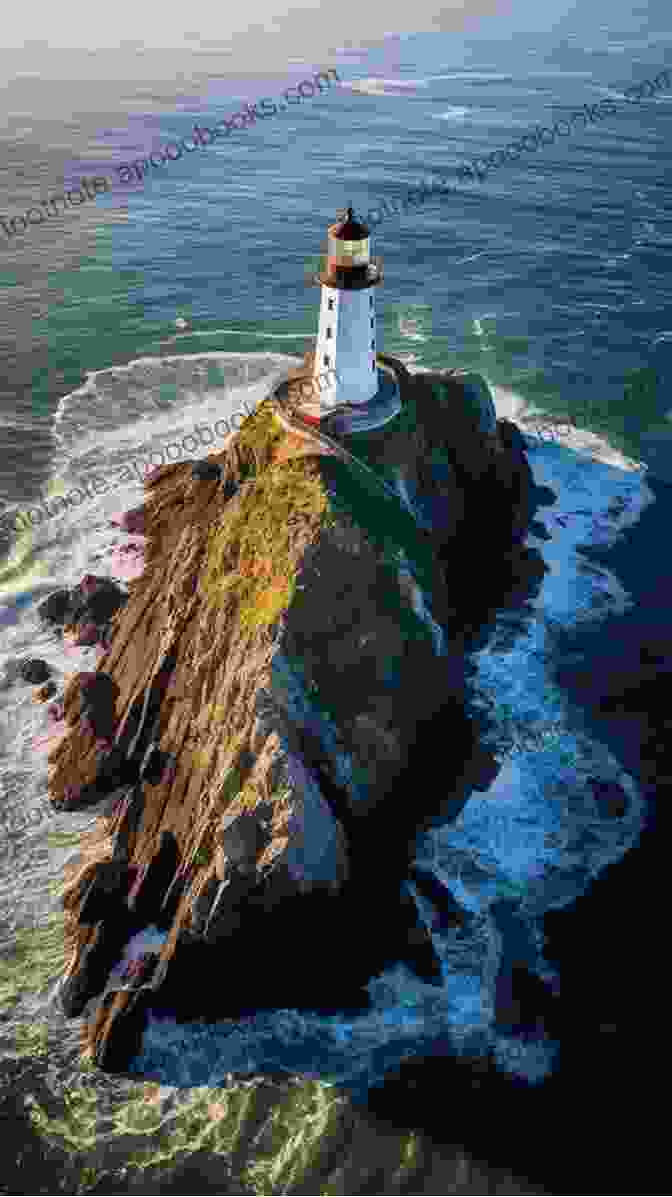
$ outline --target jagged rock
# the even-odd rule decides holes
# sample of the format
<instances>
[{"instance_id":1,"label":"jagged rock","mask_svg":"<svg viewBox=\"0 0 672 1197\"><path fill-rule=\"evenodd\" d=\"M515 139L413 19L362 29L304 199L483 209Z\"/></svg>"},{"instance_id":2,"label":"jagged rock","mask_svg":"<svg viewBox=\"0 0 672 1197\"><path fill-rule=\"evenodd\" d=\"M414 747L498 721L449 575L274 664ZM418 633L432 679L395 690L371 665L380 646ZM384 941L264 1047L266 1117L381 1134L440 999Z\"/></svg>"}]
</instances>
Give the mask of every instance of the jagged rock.
<instances>
[{"instance_id":1,"label":"jagged rock","mask_svg":"<svg viewBox=\"0 0 672 1197\"><path fill-rule=\"evenodd\" d=\"M149 983L156 968L158 956L152 952L144 952L136 959L128 963L125 968L123 975L124 982L132 988L136 988Z\"/></svg>"},{"instance_id":2,"label":"jagged rock","mask_svg":"<svg viewBox=\"0 0 672 1197\"><path fill-rule=\"evenodd\" d=\"M130 876L127 868L123 862L112 860L99 863L93 878L89 883L82 897L79 918L81 924L94 924L108 917L113 917L119 910L128 890Z\"/></svg>"},{"instance_id":3,"label":"jagged rock","mask_svg":"<svg viewBox=\"0 0 672 1197\"><path fill-rule=\"evenodd\" d=\"M127 785L99 825L98 858L105 849L116 865L115 883L98 881L86 896L66 887L66 937L76 942L81 978L70 982L69 1010L101 994L116 958L100 929L145 927L151 920L167 933L150 991L200 1001L206 987L190 980L211 975L213 955L226 942L227 984L211 996L223 1017L231 1004L251 1005L262 988L265 1000L290 1000L285 983L304 990L305 942L339 942L344 955L319 968L317 979L335 997L350 984L337 974L356 935L361 936L352 963L359 987L366 984L369 957L380 967L395 951L431 981L438 967L430 943L408 903L397 901L408 845L423 816L449 798L458 810L465 785L486 786L490 762L478 761L468 740L461 640L442 635L497 577L502 584L528 585L540 558L513 543L524 536L534 509L531 474L522 446L494 414L486 391L471 392L459 378L443 379L440 397L431 378L399 372L404 409L388 427L356 439L374 476L281 426L267 401L261 403L223 450L207 460L217 468L220 486L200 487L189 464L160 473L151 481L145 506L124 516L124 527L141 528L146 538L145 568L126 598L88 575L79 588L80 608L103 596L115 635L102 672L69 686L64 699L69 732L51 753L51 801L81 803L102 787ZM87 1034L98 1062L125 1059L144 1007L117 993L100 1000ZM434 720L440 721L442 791L387 805ZM380 950L363 952L367 929L358 927L369 906L387 926ZM266 939L251 969L248 978L249 943ZM106 738L115 744L100 756Z\"/></svg>"},{"instance_id":4,"label":"jagged rock","mask_svg":"<svg viewBox=\"0 0 672 1197\"><path fill-rule=\"evenodd\" d=\"M134 988L104 994L95 1007L88 1021L88 1037L94 1048L93 1058L100 1069L109 1072L121 1072L126 1070L133 1056L141 1045L143 1031L146 1025L147 990Z\"/></svg>"},{"instance_id":5,"label":"jagged rock","mask_svg":"<svg viewBox=\"0 0 672 1197\"><path fill-rule=\"evenodd\" d=\"M257 858L263 847L270 837L261 826L259 809L253 812L244 811L237 815L225 817L215 832L215 838L230 863L237 866L243 872L249 872L254 870Z\"/></svg>"},{"instance_id":6,"label":"jagged rock","mask_svg":"<svg viewBox=\"0 0 672 1197\"><path fill-rule=\"evenodd\" d=\"M204 932L220 889L220 881L214 877L208 880L193 904L191 912L191 930L198 935Z\"/></svg>"},{"instance_id":7,"label":"jagged rock","mask_svg":"<svg viewBox=\"0 0 672 1197\"><path fill-rule=\"evenodd\" d=\"M111 968L122 953L124 945L136 928L136 924L130 915L125 914L123 906L114 909L114 918L96 923L88 932L60 989L59 1000L66 1016L71 1018L80 1016L91 999L102 993Z\"/></svg>"},{"instance_id":8,"label":"jagged rock","mask_svg":"<svg viewBox=\"0 0 672 1197\"><path fill-rule=\"evenodd\" d=\"M175 874L179 861L179 852L177 842L171 832L162 831L158 848L139 868L135 883L129 892L127 902L129 910L143 923L155 922L159 916L162 902Z\"/></svg>"},{"instance_id":9,"label":"jagged rock","mask_svg":"<svg viewBox=\"0 0 672 1197\"><path fill-rule=\"evenodd\" d=\"M18 669L19 675L24 682L34 684L38 684L46 681L51 675L51 670L47 663L41 659L26 659L20 662Z\"/></svg>"}]
</instances>

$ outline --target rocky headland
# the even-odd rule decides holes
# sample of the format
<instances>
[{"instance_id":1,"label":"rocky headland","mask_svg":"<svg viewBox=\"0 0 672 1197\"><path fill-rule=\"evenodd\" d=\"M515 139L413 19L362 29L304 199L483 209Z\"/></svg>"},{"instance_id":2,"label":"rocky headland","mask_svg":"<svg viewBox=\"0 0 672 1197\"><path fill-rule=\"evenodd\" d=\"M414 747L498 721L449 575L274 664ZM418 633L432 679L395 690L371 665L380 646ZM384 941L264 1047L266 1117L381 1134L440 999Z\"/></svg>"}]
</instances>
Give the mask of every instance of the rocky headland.
<instances>
[{"instance_id":1,"label":"rocky headland","mask_svg":"<svg viewBox=\"0 0 672 1197\"><path fill-rule=\"evenodd\" d=\"M65 877L66 969L59 997L66 1016L83 1017L83 1052L106 1071L123 1071L138 1048L149 1009L186 1019L234 1017L259 1008L364 1009L367 1005L366 983L392 961L403 960L430 982L443 980L430 935L403 890L417 833L431 822L455 817L473 789L487 790L498 765L482 747L468 704L468 652L485 641L497 610L533 594L546 571L539 553L523 545L537 508L555 497L535 486L517 426L497 417L489 392L477 378L450 372L412 375L395 359L383 358L399 380L403 411L385 428L341 439L359 466L282 427L270 398L263 401L219 452L202 461L160 467L147 479L145 503L121 519L134 560L127 586L88 574L75 589L55 592L41 604L40 616L76 644L99 644L97 669L74 675L49 710L58 737L49 754L51 802L59 809L91 808L98 817ZM460 919L444 892L442 918ZM415 869L414 882L432 888L432 878ZM311 371L308 354L295 379Z\"/></svg>"}]
</instances>

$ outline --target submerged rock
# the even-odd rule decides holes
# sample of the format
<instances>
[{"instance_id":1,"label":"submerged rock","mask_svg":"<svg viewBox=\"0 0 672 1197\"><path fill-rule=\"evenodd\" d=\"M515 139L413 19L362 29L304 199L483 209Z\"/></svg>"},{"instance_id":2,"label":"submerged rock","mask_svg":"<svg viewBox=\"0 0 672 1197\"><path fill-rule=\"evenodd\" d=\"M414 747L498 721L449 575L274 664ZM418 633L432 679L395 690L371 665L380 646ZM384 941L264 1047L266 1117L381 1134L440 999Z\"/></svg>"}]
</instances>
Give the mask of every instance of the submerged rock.
<instances>
[{"instance_id":1,"label":"submerged rock","mask_svg":"<svg viewBox=\"0 0 672 1197\"><path fill-rule=\"evenodd\" d=\"M35 684L44 682L51 677L51 670L47 663L41 659L26 659L20 662L18 669L19 675L24 682Z\"/></svg>"},{"instance_id":2,"label":"submerged rock","mask_svg":"<svg viewBox=\"0 0 672 1197\"><path fill-rule=\"evenodd\" d=\"M71 593L70 589L60 588L52 593L38 605L37 614L43 621L53 625L64 625L70 609Z\"/></svg>"},{"instance_id":3,"label":"submerged rock","mask_svg":"<svg viewBox=\"0 0 672 1197\"><path fill-rule=\"evenodd\" d=\"M41 620L56 629L61 628L65 636L75 644L82 646L105 642L109 624L128 599L125 592L111 579L86 574L79 585L71 589L60 589L55 591L39 604L37 612Z\"/></svg>"},{"instance_id":4,"label":"submerged rock","mask_svg":"<svg viewBox=\"0 0 672 1197\"><path fill-rule=\"evenodd\" d=\"M221 475L221 466L213 462L206 461L197 462L192 468L192 477L197 480L208 481L219 480Z\"/></svg>"},{"instance_id":5,"label":"submerged rock","mask_svg":"<svg viewBox=\"0 0 672 1197\"><path fill-rule=\"evenodd\" d=\"M402 413L382 429L344 439L344 458L279 424L269 400L261 403L222 452L202 463L168 466L152 477L145 505L125 521L146 535L145 569L125 597L89 576L78 587L80 608L102 598L114 632L103 671L73 679L63 699L69 734L50 752L52 803L82 805L114 790L117 795L82 851L78 876L65 883L66 935L70 956L64 1006L71 1016L97 997L87 1030L91 1051L102 1067L117 1067L132 1054L149 1007L177 1003L196 1018L206 1005L213 1018L256 1004L364 1002L367 978L391 959L405 959L428 981L440 981L441 970L410 898L399 896L415 829L446 801L456 811L469 784L485 787L493 764L475 751L465 712L462 612L487 594L487 610L497 603L496 587L526 586L539 570L539 556L516 545L534 512L531 475L523 450L484 392L455 378L412 377L399 368ZM149 985L138 992L105 993L106 981L129 936L152 923L165 935ZM416 793L407 770L440 755L440 783ZM220 959L227 961L227 984L213 989L206 980Z\"/></svg>"}]
</instances>

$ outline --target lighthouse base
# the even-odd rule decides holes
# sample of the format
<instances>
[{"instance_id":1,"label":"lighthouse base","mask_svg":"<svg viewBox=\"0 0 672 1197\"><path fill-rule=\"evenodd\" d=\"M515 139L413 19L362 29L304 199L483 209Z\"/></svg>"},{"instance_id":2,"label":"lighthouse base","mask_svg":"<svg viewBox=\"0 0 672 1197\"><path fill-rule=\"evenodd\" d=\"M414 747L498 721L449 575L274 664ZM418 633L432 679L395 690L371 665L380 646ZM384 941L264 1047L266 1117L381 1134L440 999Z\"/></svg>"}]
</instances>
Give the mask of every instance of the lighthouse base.
<instances>
[{"instance_id":1,"label":"lighthouse base","mask_svg":"<svg viewBox=\"0 0 672 1197\"><path fill-rule=\"evenodd\" d=\"M323 429L327 433L338 435L346 435L373 430L386 424L399 414L401 407L401 401L398 384L395 375L387 367L377 369L378 388L371 398L364 402L336 404L317 401L301 404L296 410L303 420Z\"/></svg>"}]
</instances>

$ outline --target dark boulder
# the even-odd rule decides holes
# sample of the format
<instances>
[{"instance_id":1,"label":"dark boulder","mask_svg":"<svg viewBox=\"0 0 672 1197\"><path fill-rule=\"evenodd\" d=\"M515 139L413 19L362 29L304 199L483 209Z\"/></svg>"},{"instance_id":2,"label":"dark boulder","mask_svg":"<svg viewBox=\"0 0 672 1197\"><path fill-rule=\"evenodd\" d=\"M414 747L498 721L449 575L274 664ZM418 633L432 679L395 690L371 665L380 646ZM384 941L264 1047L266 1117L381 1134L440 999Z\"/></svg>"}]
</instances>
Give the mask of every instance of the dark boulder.
<instances>
[{"instance_id":1,"label":"dark boulder","mask_svg":"<svg viewBox=\"0 0 672 1197\"><path fill-rule=\"evenodd\" d=\"M244 811L236 816L225 818L220 825L217 834L217 840L230 863L237 866L244 872L254 868L256 858L265 843L265 835L256 812Z\"/></svg>"},{"instance_id":2,"label":"dark boulder","mask_svg":"<svg viewBox=\"0 0 672 1197\"><path fill-rule=\"evenodd\" d=\"M102 671L79 675L81 698L81 716L89 721L95 737L111 740L115 735L115 702L118 692L118 686L107 673Z\"/></svg>"},{"instance_id":3,"label":"dark boulder","mask_svg":"<svg viewBox=\"0 0 672 1197\"><path fill-rule=\"evenodd\" d=\"M197 480L208 481L220 480L222 469L220 465L206 460L195 463L192 467L192 477Z\"/></svg>"},{"instance_id":4,"label":"dark boulder","mask_svg":"<svg viewBox=\"0 0 672 1197\"><path fill-rule=\"evenodd\" d=\"M126 603L127 595L114 581L108 578L85 575L79 585L71 593L69 616L69 623L105 625Z\"/></svg>"},{"instance_id":5,"label":"dark boulder","mask_svg":"<svg viewBox=\"0 0 672 1197\"><path fill-rule=\"evenodd\" d=\"M18 672L23 681L32 684L39 684L48 680L51 676L51 670L47 663L41 659L26 659L21 661L18 668Z\"/></svg>"},{"instance_id":6,"label":"dark boulder","mask_svg":"<svg viewBox=\"0 0 672 1197\"><path fill-rule=\"evenodd\" d=\"M53 592L38 605L37 612L39 618L44 622L54 625L64 625L69 615L71 606L71 593L69 589L62 588Z\"/></svg>"}]
</instances>

